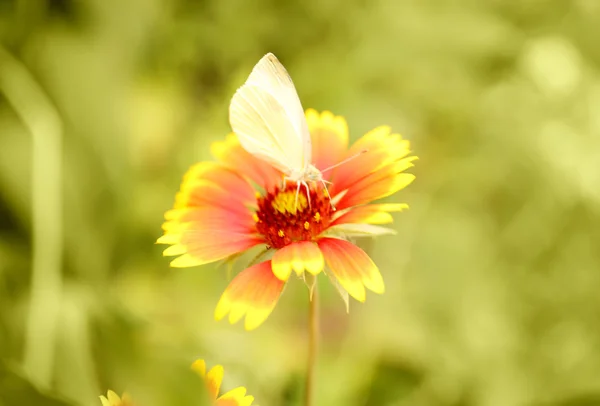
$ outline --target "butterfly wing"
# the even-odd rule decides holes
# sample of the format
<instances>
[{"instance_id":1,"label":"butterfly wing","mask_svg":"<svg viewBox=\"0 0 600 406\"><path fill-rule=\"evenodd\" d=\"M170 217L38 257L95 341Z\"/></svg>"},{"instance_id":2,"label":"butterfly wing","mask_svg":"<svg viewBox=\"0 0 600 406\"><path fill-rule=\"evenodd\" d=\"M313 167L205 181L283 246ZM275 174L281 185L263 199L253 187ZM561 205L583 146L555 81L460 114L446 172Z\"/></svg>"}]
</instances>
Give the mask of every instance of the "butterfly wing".
<instances>
[{"instance_id":1,"label":"butterfly wing","mask_svg":"<svg viewBox=\"0 0 600 406\"><path fill-rule=\"evenodd\" d=\"M292 80L284 67L273 54L269 53L257 63L245 84L237 90L231 101L229 114L231 127L236 134L243 148L258 158L264 160L288 175L293 172L302 172L311 163L311 140L303 109Z\"/></svg>"}]
</instances>

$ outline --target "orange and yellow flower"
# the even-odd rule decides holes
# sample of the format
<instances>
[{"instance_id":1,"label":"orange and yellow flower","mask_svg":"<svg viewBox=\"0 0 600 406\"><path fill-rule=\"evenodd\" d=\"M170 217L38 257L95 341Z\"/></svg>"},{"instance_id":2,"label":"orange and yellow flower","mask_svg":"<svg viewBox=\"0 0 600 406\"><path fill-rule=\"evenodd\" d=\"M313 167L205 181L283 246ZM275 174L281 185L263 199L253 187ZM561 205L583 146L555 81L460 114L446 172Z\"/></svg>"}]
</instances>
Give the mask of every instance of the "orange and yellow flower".
<instances>
[{"instance_id":1,"label":"orange and yellow flower","mask_svg":"<svg viewBox=\"0 0 600 406\"><path fill-rule=\"evenodd\" d=\"M213 406L250 406L254 400L253 396L246 395L246 388L239 387L227 392L220 396L218 396L223 378L224 372L223 366L219 365L214 366L210 371L206 372L206 365L204 360L199 359L192 364L191 368L204 380L209 398L209 403ZM100 396L102 406L135 406L127 392L121 398L113 391L109 390L106 397Z\"/></svg>"},{"instance_id":2,"label":"orange and yellow flower","mask_svg":"<svg viewBox=\"0 0 600 406\"><path fill-rule=\"evenodd\" d=\"M215 316L218 321L229 314L229 322L235 323L245 316L245 329L250 330L259 326L272 312L292 271L300 277L326 272L346 300L348 295L362 302L366 300L366 289L380 294L384 292L384 283L378 268L366 253L348 240L357 237L393 234L393 230L380 226L393 221L391 213L401 211L409 207L402 203L370 204L404 188L414 180L414 175L404 173L418 157L410 156L410 144L387 126L376 127L349 147L348 127L344 118L326 111L322 113L309 109L305 112L311 135L313 164L320 171L352 157L356 157L322 175L331 183L327 191L321 184L311 185L308 193L302 188L299 195L294 184L283 185L283 173L243 150L235 134L229 134L225 141L213 143L212 152L218 162L203 162L195 165L185 175L173 208L165 214L164 235L156 242L170 245L163 253L167 256L179 256L170 263L174 267L197 266L233 257L256 246L265 245L273 255L271 259L251 266L238 274L226 289L217 305Z\"/></svg>"},{"instance_id":3,"label":"orange and yellow flower","mask_svg":"<svg viewBox=\"0 0 600 406\"><path fill-rule=\"evenodd\" d=\"M249 406L254 402L254 397L246 395L246 388L242 387L238 387L227 392L220 396L218 396L222 381L223 380L224 370L221 365L216 365L207 372L206 369L206 365L204 360L197 360L192 364L192 369L200 375L204 379L211 404L215 406Z\"/></svg>"},{"instance_id":4,"label":"orange and yellow flower","mask_svg":"<svg viewBox=\"0 0 600 406\"><path fill-rule=\"evenodd\" d=\"M129 396L126 392L121 398L113 391L109 390L106 397L104 396L100 396L102 406L134 406L134 404Z\"/></svg>"}]
</instances>

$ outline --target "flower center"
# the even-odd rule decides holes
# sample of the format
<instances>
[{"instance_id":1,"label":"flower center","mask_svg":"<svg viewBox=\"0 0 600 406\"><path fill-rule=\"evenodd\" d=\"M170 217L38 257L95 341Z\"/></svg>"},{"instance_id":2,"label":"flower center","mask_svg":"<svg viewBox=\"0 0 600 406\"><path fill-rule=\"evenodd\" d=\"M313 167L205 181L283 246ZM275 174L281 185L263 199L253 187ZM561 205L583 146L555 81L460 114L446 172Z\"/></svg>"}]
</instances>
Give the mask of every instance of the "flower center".
<instances>
[{"instance_id":1,"label":"flower center","mask_svg":"<svg viewBox=\"0 0 600 406\"><path fill-rule=\"evenodd\" d=\"M265 238L269 246L278 249L297 241L312 241L329 226L333 211L329 199L320 186L310 188L309 197L303 185L298 193L296 184L289 184L284 188L278 188L264 196L257 198L258 210L254 216L257 229Z\"/></svg>"}]
</instances>

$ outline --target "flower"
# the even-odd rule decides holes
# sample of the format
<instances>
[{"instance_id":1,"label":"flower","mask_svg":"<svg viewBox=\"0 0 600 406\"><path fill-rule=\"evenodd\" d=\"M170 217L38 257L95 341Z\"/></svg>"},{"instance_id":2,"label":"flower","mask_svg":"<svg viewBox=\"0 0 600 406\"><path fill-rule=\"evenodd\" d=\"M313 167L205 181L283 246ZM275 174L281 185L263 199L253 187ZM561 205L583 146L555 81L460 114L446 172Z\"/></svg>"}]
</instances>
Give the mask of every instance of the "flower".
<instances>
[{"instance_id":1,"label":"flower","mask_svg":"<svg viewBox=\"0 0 600 406\"><path fill-rule=\"evenodd\" d=\"M107 393L107 397L103 396L100 396L101 401L103 406L132 406L134 405L131 399L127 393L124 394L122 398L117 395L114 391L110 390Z\"/></svg>"},{"instance_id":2,"label":"flower","mask_svg":"<svg viewBox=\"0 0 600 406\"><path fill-rule=\"evenodd\" d=\"M227 392L219 397L218 395L223 378L224 370L220 364L215 366L206 374L206 365L204 360L200 359L194 362L191 367L205 382L210 401L212 406L250 406L254 400L254 396L246 396L246 388L239 387ZM107 397L100 396L102 406L135 406L127 392L120 398L114 391L108 390Z\"/></svg>"},{"instance_id":3,"label":"flower","mask_svg":"<svg viewBox=\"0 0 600 406\"><path fill-rule=\"evenodd\" d=\"M250 406L254 400L254 396L246 396L246 388L242 387L238 387L232 390L227 392L219 397L218 396L224 373L224 368L220 365L214 366L210 371L206 372L206 365L204 360L200 359L192 363L192 369L200 375L205 381L210 400L214 406Z\"/></svg>"},{"instance_id":4,"label":"flower","mask_svg":"<svg viewBox=\"0 0 600 406\"><path fill-rule=\"evenodd\" d=\"M185 175L173 208L165 213L164 234L157 242L170 245L164 252L164 256L179 256L170 263L174 267L196 266L235 257L255 246L264 245L272 254L272 258L249 267L238 274L227 287L216 307L215 317L218 321L229 314L229 322L235 323L245 316L245 328L250 331L262 324L273 310L292 271L307 280L323 272L328 275L348 305L348 295L363 303L366 298L365 288L379 294L384 293L384 283L378 268L364 251L349 241L350 238L394 234L393 230L380 226L393 221L391 214L409 208L405 203L370 204L404 188L414 180L414 175L404 173L418 157L410 156L410 144L387 126L376 127L349 147L348 127L344 118L327 111L320 113L308 108L306 116L311 135L313 164L320 170L348 161L322 174L329 185L327 190L320 184L311 185L309 195L302 187L298 193L295 184L283 185L283 174L268 164L245 151L234 134L229 134L225 140L212 144L212 152L218 162L201 162L190 168Z\"/></svg>"}]
</instances>

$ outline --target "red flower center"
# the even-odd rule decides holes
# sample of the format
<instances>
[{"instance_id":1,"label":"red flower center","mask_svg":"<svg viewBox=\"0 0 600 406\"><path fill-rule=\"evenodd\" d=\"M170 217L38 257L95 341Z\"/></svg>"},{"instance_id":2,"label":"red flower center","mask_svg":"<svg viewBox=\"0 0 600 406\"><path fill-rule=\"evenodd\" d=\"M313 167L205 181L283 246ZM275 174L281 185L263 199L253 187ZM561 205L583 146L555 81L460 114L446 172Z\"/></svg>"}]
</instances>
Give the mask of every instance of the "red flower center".
<instances>
[{"instance_id":1,"label":"red flower center","mask_svg":"<svg viewBox=\"0 0 600 406\"><path fill-rule=\"evenodd\" d=\"M270 247L278 249L297 241L312 241L329 226L333 210L328 197L322 187L310 188L309 197L303 185L298 194L296 184L289 184L284 188L278 188L264 196L258 198L258 210L255 214L256 225L257 229L265 238Z\"/></svg>"}]
</instances>

